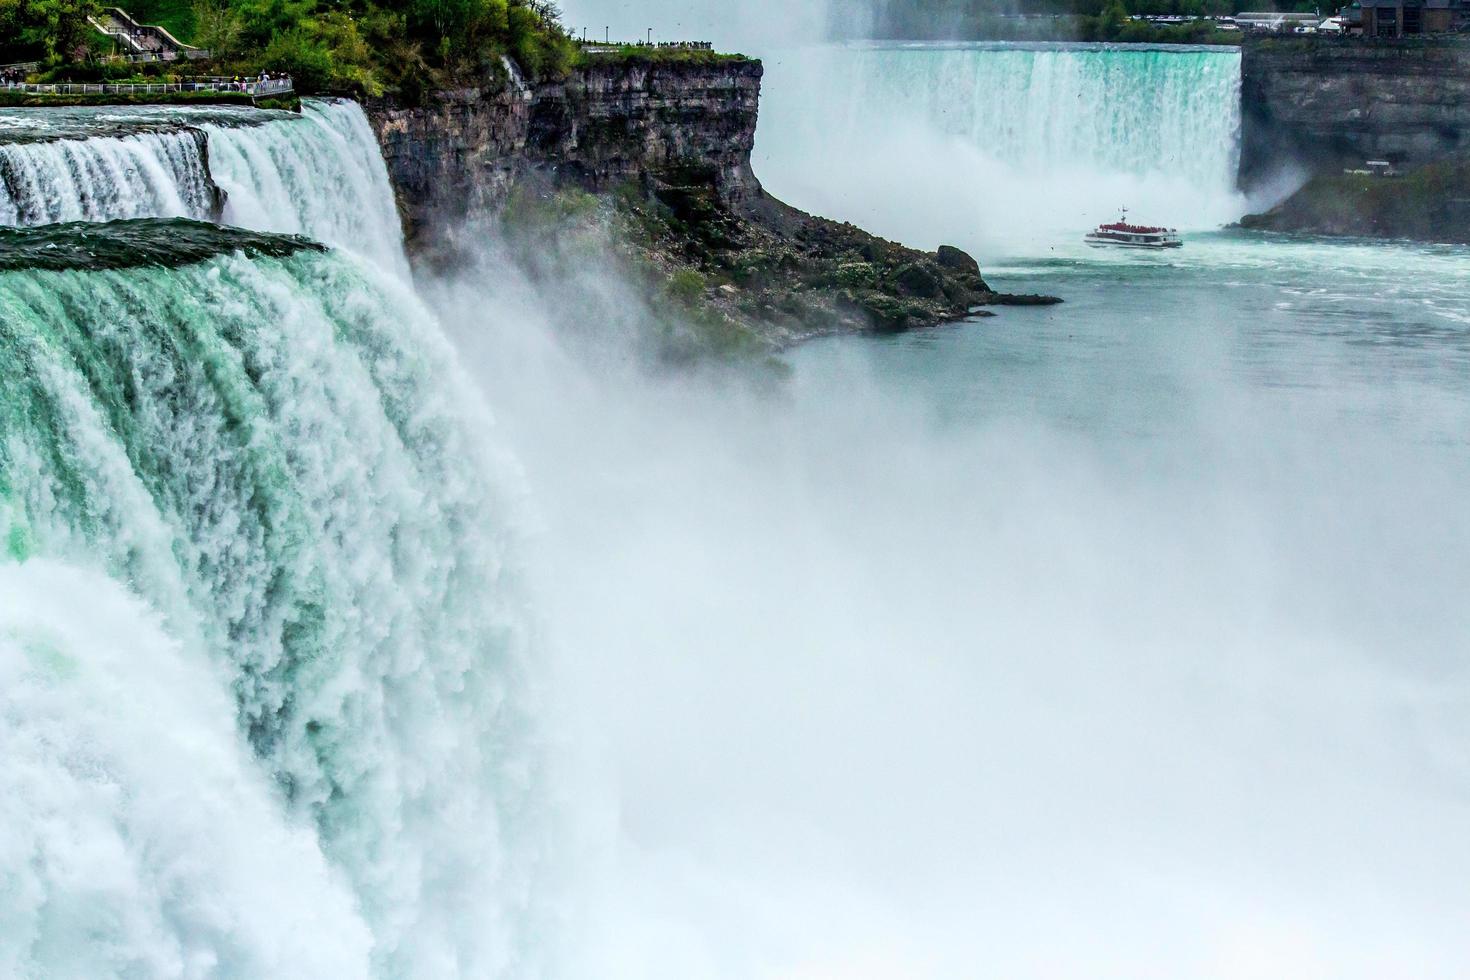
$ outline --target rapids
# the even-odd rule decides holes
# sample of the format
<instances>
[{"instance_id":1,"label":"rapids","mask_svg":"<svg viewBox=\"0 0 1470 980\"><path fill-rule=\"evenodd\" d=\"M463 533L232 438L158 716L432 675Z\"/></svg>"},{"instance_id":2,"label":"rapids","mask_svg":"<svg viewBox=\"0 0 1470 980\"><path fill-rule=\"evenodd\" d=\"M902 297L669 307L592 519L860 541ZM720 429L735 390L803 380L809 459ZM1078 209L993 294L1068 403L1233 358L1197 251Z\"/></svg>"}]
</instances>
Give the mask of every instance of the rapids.
<instances>
[{"instance_id":1,"label":"rapids","mask_svg":"<svg viewBox=\"0 0 1470 980\"><path fill-rule=\"evenodd\" d=\"M56 120L45 110L18 109L0 118L0 226L155 217L214 218L221 202L224 223L261 231L304 234L324 243L360 252L401 277L407 276L401 229L383 161L362 110L354 103L338 100L304 100L301 113L208 107L161 110L68 109Z\"/></svg>"}]
</instances>

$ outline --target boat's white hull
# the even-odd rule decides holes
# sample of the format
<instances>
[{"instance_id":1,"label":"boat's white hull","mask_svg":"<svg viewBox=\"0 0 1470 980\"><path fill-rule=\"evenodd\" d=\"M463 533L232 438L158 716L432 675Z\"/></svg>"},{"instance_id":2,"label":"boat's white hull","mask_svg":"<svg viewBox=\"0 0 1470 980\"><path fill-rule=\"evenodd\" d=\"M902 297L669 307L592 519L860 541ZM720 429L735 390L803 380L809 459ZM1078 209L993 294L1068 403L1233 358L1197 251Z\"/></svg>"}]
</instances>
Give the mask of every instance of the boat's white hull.
<instances>
[{"instance_id":1,"label":"boat's white hull","mask_svg":"<svg viewBox=\"0 0 1470 980\"><path fill-rule=\"evenodd\" d=\"M1108 247L1146 249L1157 250L1182 247L1183 242L1179 239L1139 242L1122 241L1088 235L1084 240L1086 244L1092 247Z\"/></svg>"}]
</instances>

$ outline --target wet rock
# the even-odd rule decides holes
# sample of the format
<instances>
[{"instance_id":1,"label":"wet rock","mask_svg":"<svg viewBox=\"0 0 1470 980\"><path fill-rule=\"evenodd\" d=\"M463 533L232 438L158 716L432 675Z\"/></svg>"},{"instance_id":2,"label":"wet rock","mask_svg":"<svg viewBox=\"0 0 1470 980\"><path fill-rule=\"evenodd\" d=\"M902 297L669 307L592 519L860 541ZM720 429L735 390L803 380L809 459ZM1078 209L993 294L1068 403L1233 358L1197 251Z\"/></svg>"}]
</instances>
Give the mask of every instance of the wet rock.
<instances>
[{"instance_id":1,"label":"wet rock","mask_svg":"<svg viewBox=\"0 0 1470 980\"><path fill-rule=\"evenodd\" d=\"M986 297L986 301L989 305L1012 306L1031 306L1054 305L1063 302L1059 297L1037 294L1013 294L997 293Z\"/></svg>"}]
</instances>

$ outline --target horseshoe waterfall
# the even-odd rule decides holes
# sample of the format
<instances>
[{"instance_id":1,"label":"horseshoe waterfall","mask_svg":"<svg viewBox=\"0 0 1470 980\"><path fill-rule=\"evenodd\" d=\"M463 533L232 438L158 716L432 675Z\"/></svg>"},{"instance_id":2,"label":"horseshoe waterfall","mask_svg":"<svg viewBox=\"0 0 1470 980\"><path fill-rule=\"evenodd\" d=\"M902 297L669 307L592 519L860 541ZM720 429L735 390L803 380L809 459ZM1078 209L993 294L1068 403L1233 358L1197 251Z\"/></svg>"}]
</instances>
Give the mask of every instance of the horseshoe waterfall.
<instances>
[{"instance_id":1,"label":"horseshoe waterfall","mask_svg":"<svg viewBox=\"0 0 1470 980\"><path fill-rule=\"evenodd\" d=\"M1150 48L1137 46L968 44L844 45L772 60L757 156L775 191L808 205L842 213L905 240L986 238L988 243L1047 243L1079 220L1114 220L1123 205L1141 212L1183 214L1195 227L1210 228L1239 217L1243 205L1235 189L1240 128L1240 53L1234 48ZM835 170L822 164L833 152L864 164ZM894 189L902 189L903 207L889 208Z\"/></svg>"}]
</instances>

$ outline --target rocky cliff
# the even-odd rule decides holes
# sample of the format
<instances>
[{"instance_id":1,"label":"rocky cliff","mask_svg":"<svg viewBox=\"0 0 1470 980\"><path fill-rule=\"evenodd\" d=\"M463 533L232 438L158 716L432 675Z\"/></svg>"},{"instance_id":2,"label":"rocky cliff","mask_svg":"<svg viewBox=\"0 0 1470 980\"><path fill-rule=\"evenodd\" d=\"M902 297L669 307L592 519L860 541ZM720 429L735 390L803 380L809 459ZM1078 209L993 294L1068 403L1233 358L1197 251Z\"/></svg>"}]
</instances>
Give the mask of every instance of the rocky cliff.
<instances>
[{"instance_id":1,"label":"rocky cliff","mask_svg":"<svg viewBox=\"0 0 1470 980\"><path fill-rule=\"evenodd\" d=\"M1247 189L1287 169L1303 169L1310 173L1340 172L1345 165L1360 166L1365 159L1387 159L1407 169L1470 149L1470 42L1456 39L1422 38L1391 40L1312 37L1248 39L1242 51L1242 138L1241 183Z\"/></svg>"},{"instance_id":2,"label":"rocky cliff","mask_svg":"<svg viewBox=\"0 0 1470 980\"><path fill-rule=\"evenodd\" d=\"M666 62L611 59L575 69L566 80L528 84L512 69L506 81L433 94L423 105L407 107L388 101L369 101L365 107L379 139L410 235L435 222L498 209L516 182L537 171L591 190L605 190L642 175L683 165L707 167L724 200L736 201L760 190L749 165L756 125L762 68L758 61L732 58L699 62Z\"/></svg>"},{"instance_id":3,"label":"rocky cliff","mask_svg":"<svg viewBox=\"0 0 1470 980\"><path fill-rule=\"evenodd\" d=\"M508 79L433 95L421 106L370 100L364 107L379 138L411 243L431 261L453 261L458 234L426 234L431 229L452 231L481 220L500 221L499 238L530 243L522 255L526 265L544 270L559 241L586 237L592 224L613 236L604 252L623 253L625 278L643 283L650 297L668 299L669 287L714 334L741 334L757 346L776 347L822 333L864 329L899 330L964 319L985 305L1052 302L1048 297L1008 296L991 291L974 260L953 247L927 254L797 210L765 194L751 167L763 66L749 59L717 56L702 60L670 61L619 58L593 61L560 80L528 84L510 69ZM560 226L506 235L508 219Z\"/></svg>"}]
</instances>

